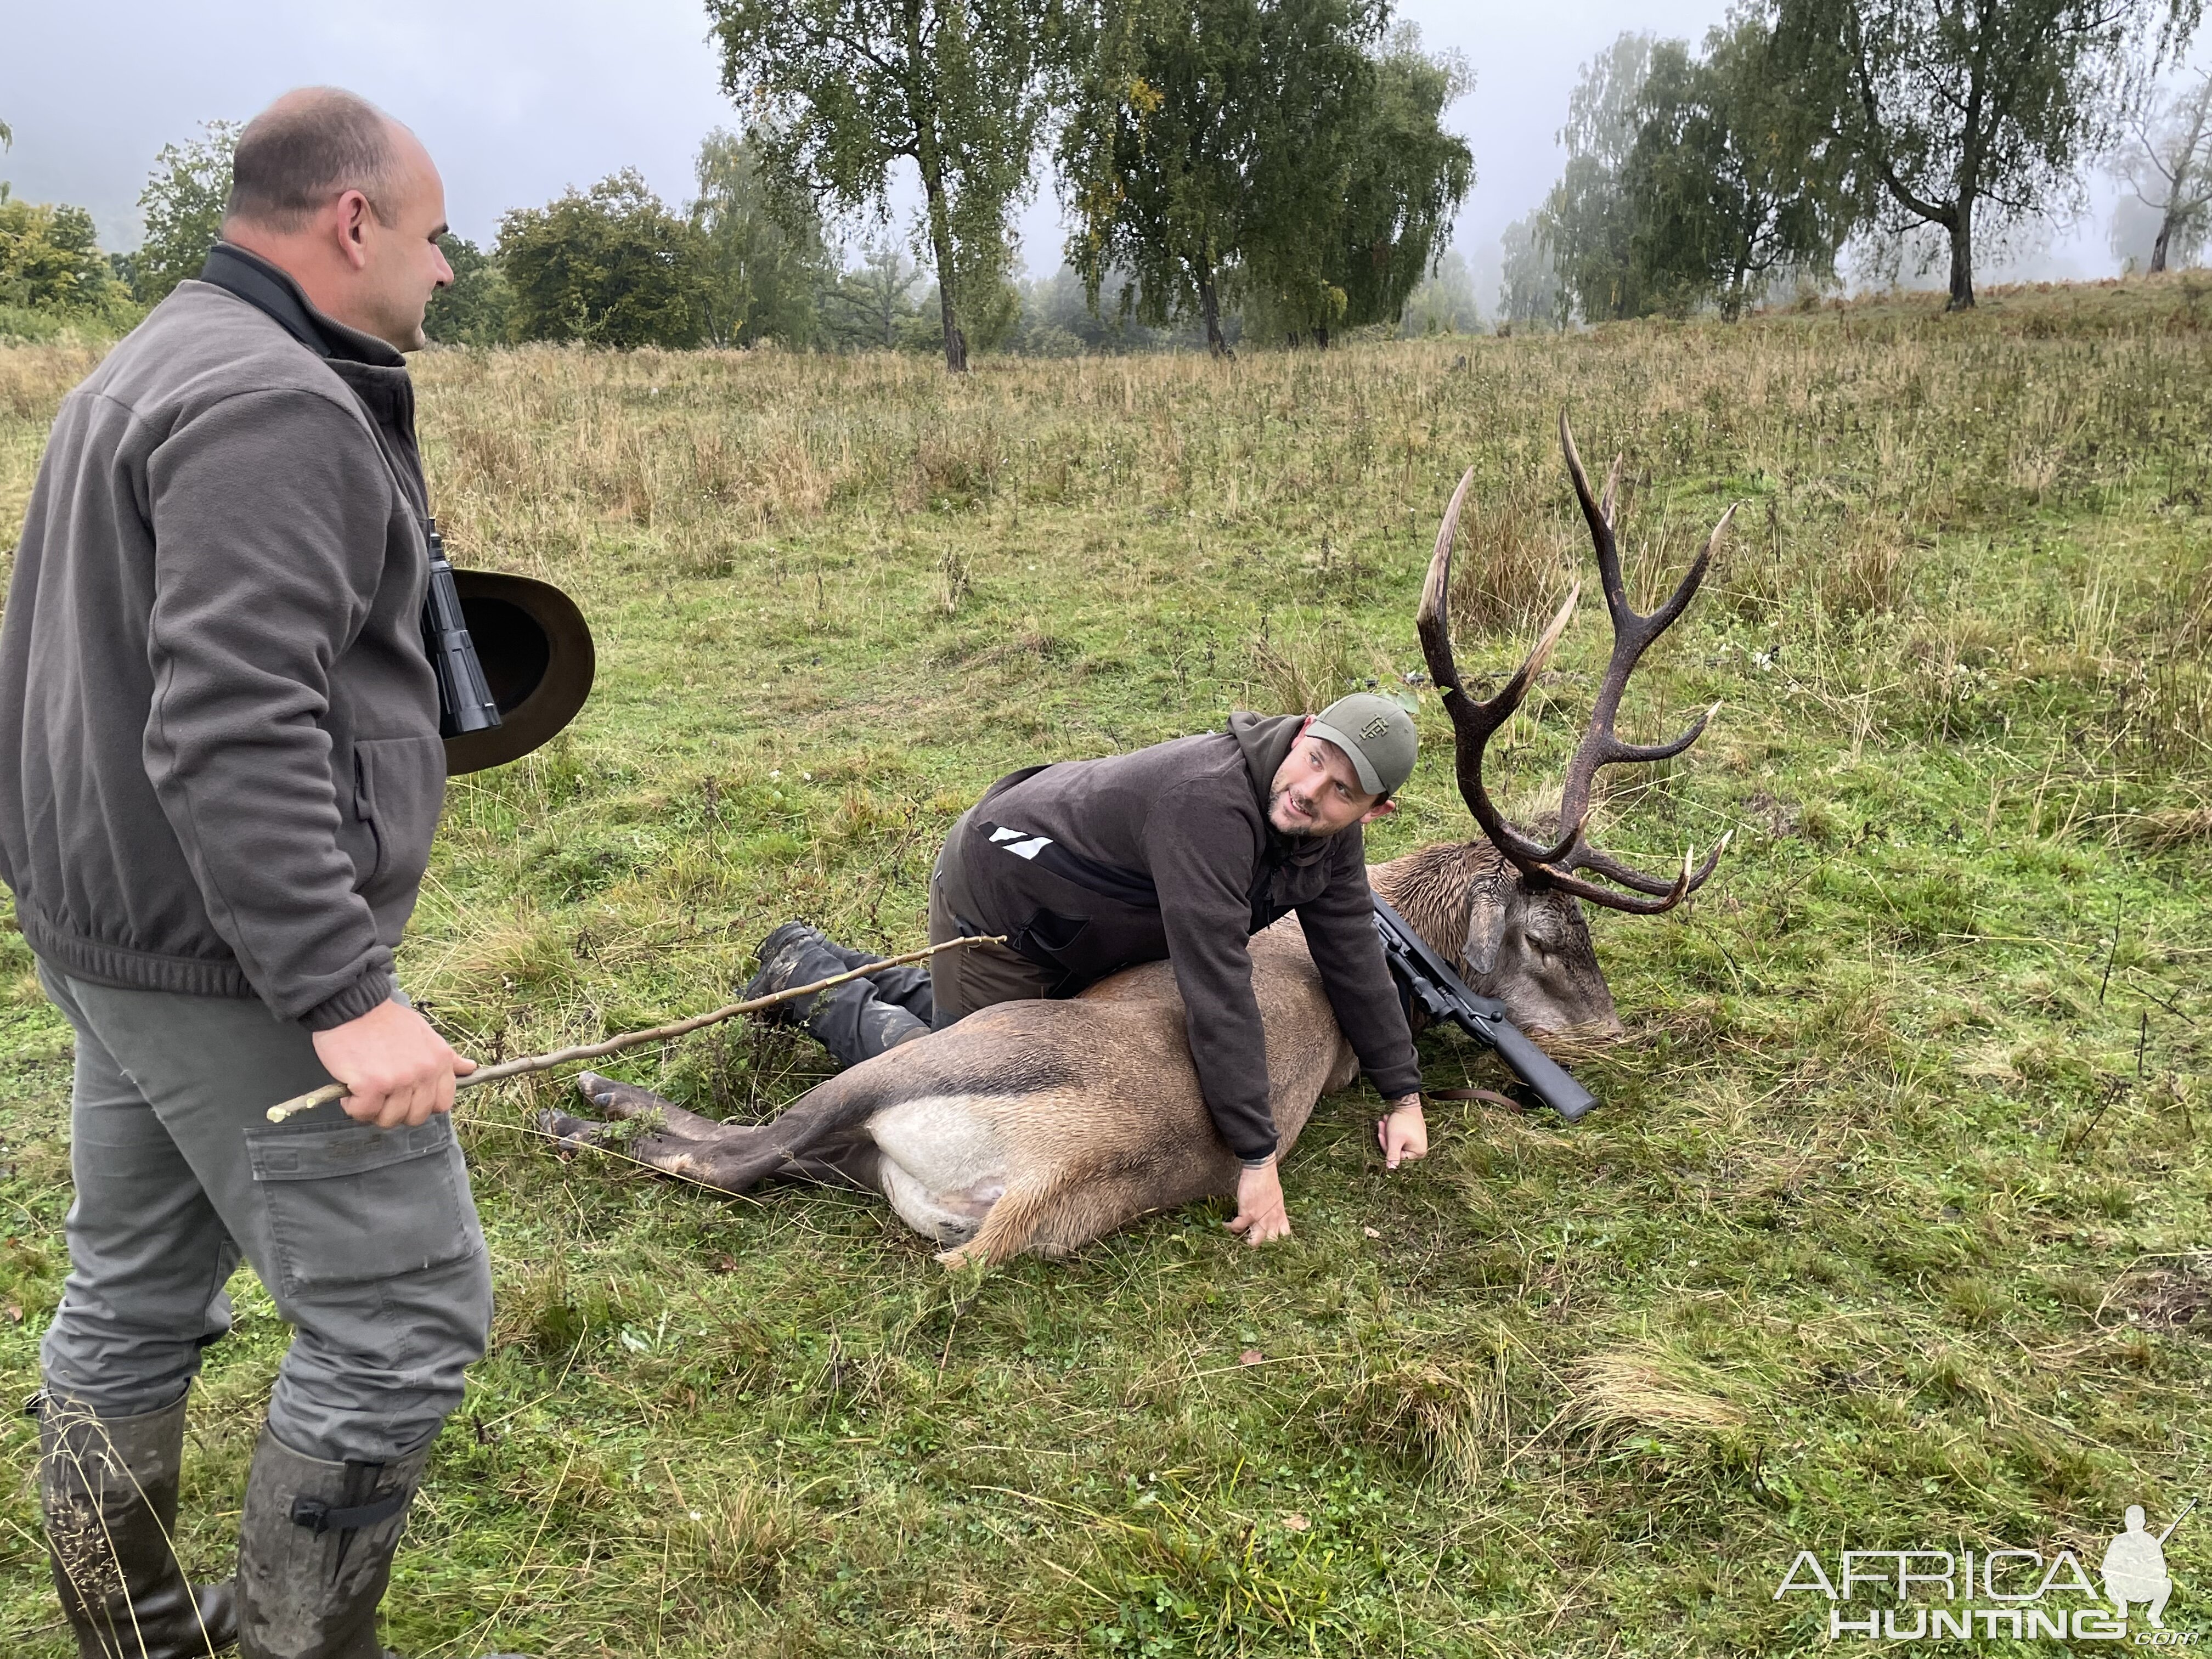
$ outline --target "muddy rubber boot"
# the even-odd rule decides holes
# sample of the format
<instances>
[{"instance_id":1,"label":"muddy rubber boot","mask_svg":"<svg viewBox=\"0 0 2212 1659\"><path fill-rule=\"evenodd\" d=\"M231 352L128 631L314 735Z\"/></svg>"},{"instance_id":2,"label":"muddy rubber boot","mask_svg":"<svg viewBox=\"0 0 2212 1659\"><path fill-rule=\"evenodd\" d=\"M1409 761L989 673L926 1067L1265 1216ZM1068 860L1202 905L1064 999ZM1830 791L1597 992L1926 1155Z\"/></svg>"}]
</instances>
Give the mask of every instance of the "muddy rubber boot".
<instances>
[{"instance_id":1,"label":"muddy rubber boot","mask_svg":"<svg viewBox=\"0 0 2212 1659\"><path fill-rule=\"evenodd\" d=\"M227 1583L195 1590L177 1561L172 1543L178 1510L185 1399L157 1411L125 1418L100 1417L82 1406L41 1392L26 1407L40 1421L41 1453L38 1481L55 1582L82 1659L182 1659L223 1651L237 1640L232 1587Z\"/></svg>"},{"instance_id":2,"label":"muddy rubber boot","mask_svg":"<svg viewBox=\"0 0 2212 1659\"><path fill-rule=\"evenodd\" d=\"M743 988L741 1000L749 1000L845 972L848 965L817 930L795 921L780 926L763 939L758 950L759 969ZM758 1018L780 1024L801 1024L818 997L801 1000L762 1011Z\"/></svg>"},{"instance_id":3,"label":"muddy rubber boot","mask_svg":"<svg viewBox=\"0 0 2212 1659\"><path fill-rule=\"evenodd\" d=\"M295 1452L264 1428L251 1468L240 1528L237 1587L240 1652L244 1659L389 1659L375 1636L377 1610L389 1580L392 1560L428 1456L428 1448L385 1464L328 1462Z\"/></svg>"},{"instance_id":4,"label":"muddy rubber boot","mask_svg":"<svg viewBox=\"0 0 2212 1659\"><path fill-rule=\"evenodd\" d=\"M875 977L852 981L763 1012L764 1017L801 1026L847 1067L930 1032L927 975L901 967L879 976L895 983L879 987ZM760 969L743 989L746 1000L821 980L884 958L840 946L805 924L792 921L773 931L760 945ZM925 1010L920 1016L903 1005L919 993ZM892 1000L883 994L888 990L905 993L902 1000Z\"/></svg>"}]
</instances>

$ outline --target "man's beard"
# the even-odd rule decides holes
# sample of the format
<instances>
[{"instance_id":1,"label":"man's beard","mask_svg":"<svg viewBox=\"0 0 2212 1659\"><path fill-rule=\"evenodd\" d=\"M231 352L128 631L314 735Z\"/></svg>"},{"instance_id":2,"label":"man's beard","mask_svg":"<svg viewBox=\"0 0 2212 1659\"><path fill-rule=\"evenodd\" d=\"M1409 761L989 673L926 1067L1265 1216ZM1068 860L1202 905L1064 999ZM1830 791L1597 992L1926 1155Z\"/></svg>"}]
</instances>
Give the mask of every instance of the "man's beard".
<instances>
[{"instance_id":1,"label":"man's beard","mask_svg":"<svg viewBox=\"0 0 2212 1659\"><path fill-rule=\"evenodd\" d=\"M1273 792L1268 799L1268 822L1271 831L1279 837L1292 840L1309 838L1316 835L1310 817L1292 828L1287 830L1281 827L1276 814L1278 805L1290 794L1290 790L1286 788Z\"/></svg>"}]
</instances>

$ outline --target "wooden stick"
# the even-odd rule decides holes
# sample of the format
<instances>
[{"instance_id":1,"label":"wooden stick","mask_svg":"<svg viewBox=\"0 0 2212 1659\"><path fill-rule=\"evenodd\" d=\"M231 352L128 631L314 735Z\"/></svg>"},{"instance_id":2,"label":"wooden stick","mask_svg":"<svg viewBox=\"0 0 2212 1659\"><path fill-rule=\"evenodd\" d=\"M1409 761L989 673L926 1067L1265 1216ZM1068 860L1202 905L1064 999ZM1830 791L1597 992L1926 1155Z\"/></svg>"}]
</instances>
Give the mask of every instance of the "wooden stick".
<instances>
[{"instance_id":1,"label":"wooden stick","mask_svg":"<svg viewBox=\"0 0 2212 1659\"><path fill-rule=\"evenodd\" d=\"M1005 936L963 937L843 972L808 984L734 1004L668 1024L625 1034L595 1043L575 1046L482 1067L455 1080L459 1090L600 1057L651 1042L669 1040L736 1016L791 1001L891 968L929 958L944 951L973 945L1005 944ZM350 1092L346 1085L335 1082L267 1109L266 1118L279 1124L292 1115L344 1097Z\"/></svg>"}]
</instances>

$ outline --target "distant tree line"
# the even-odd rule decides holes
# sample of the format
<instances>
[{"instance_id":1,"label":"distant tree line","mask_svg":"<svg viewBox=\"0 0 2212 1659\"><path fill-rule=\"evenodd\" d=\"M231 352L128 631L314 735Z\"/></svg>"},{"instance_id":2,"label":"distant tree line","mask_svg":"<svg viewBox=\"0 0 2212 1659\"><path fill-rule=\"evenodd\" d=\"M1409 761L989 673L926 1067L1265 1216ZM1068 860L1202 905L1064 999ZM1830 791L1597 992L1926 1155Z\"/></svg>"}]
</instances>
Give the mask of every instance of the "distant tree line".
<instances>
[{"instance_id":1,"label":"distant tree line","mask_svg":"<svg viewBox=\"0 0 2212 1659\"><path fill-rule=\"evenodd\" d=\"M546 340L635 346L928 347L959 372L973 350L1158 343L1194 330L1217 355L1250 336L1323 346L1346 328L1403 324L1409 301L1436 285L1455 214L1474 178L1467 144L1442 127L1444 109L1471 84L1463 63L1425 53L1410 25L1392 28L1391 0L705 0L722 55L724 89L746 114L743 131L714 133L699 152L695 199L671 207L632 170L503 216L490 247L448 239L456 282L434 301L427 326L434 338L460 343ZM141 202L147 236L111 273L143 307L195 271L218 230L236 127L213 122L197 140L165 148ZM1079 325L1065 315L1065 283L1020 284L1012 215L1034 190L1036 157L1048 155L1077 222L1064 253L1090 317ZM890 222L902 179L919 184L922 209L908 236ZM1472 325L1473 314L1430 295L1424 326ZM848 268L833 225L854 235L860 258Z\"/></svg>"},{"instance_id":2,"label":"distant tree line","mask_svg":"<svg viewBox=\"0 0 2212 1659\"><path fill-rule=\"evenodd\" d=\"M1731 319L1784 284L1832 283L1841 251L1854 240L1899 263L1914 247L1947 268L1949 307L1973 305L1976 252L2029 218L2081 205L2086 164L2136 135L2142 154L2124 170L2161 217L2160 247L2198 246L2212 193L2205 167L2212 100L2201 86L2160 105L2155 84L2198 24L2200 0L1753 0L1692 52L1686 43L1627 33L1585 66L1561 135L1570 159L1542 208L1506 234L1500 312L1507 320L1593 321L1710 307Z\"/></svg>"}]
</instances>

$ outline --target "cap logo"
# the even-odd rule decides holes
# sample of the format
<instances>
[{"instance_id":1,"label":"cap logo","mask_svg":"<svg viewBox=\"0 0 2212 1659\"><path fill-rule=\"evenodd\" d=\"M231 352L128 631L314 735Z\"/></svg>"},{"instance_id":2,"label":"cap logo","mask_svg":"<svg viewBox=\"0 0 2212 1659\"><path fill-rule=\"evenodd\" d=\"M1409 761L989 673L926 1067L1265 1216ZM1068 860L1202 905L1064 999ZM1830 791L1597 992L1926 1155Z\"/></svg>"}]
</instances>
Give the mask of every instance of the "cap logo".
<instances>
[{"instance_id":1,"label":"cap logo","mask_svg":"<svg viewBox=\"0 0 2212 1659\"><path fill-rule=\"evenodd\" d=\"M1388 730L1388 721L1380 715L1372 718L1359 729L1358 736L1364 740L1372 740L1382 737Z\"/></svg>"}]
</instances>

